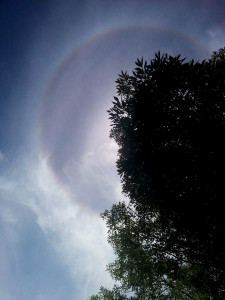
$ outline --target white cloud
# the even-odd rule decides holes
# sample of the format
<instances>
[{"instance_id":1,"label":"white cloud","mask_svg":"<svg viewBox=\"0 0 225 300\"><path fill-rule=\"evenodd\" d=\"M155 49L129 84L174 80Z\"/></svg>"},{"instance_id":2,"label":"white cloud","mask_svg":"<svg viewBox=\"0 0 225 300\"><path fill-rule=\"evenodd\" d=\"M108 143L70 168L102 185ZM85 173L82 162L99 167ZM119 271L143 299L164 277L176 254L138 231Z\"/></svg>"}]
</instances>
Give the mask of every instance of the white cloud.
<instances>
[{"instance_id":1,"label":"white cloud","mask_svg":"<svg viewBox=\"0 0 225 300\"><path fill-rule=\"evenodd\" d=\"M99 216L71 201L69 196L55 181L54 177L49 170L44 160L40 159L39 164L35 166L28 162L23 162L23 168L18 167L12 178L0 178L0 194L5 200L18 202L30 208L37 215L37 222L41 229L45 234L48 240L54 247L58 255L58 260L67 267L76 287L80 294L76 295L76 299L80 300L87 299L89 295L95 293L101 285L112 286L112 280L107 272L105 272L106 264L110 262L114 256L111 248L107 242L107 231L104 223ZM10 210L6 209L4 214L5 222L16 222L16 219Z\"/></svg>"},{"instance_id":2,"label":"white cloud","mask_svg":"<svg viewBox=\"0 0 225 300\"><path fill-rule=\"evenodd\" d=\"M38 216L38 223L42 229L50 239L55 248L60 254L65 264L67 264L73 277L76 281L79 279L86 281L87 291L90 291L91 286L100 285L111 281L105 271L105 266L112 257L112 251L106 241L107 239L106 228L104 224L98 216L71 202L68 195L59 187L54 182L54 180L48 170L45 162L42 162L39 169L36 174L37 180L41 189L45 192L45 200L42 206L36 204L35 210Z\"/></svg>"}]
</instances>

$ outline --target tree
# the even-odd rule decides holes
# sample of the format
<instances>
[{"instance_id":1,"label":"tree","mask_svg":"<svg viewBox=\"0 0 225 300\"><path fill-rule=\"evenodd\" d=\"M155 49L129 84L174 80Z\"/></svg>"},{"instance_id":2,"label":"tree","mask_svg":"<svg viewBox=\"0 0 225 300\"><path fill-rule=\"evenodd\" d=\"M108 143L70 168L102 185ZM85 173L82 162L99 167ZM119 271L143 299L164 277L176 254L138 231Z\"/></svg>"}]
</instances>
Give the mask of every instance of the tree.
<instances>
[{"instance_id":1,"label":"tree","mask_svg":"<svg viewBox=\"0 0 225 300\"><path fill-rule=\"evenodd\" d=\"M115 216L116 207L105 214L108 224L110 240L119 259L108 268L114 278L122 282L121 291L128 291L130 277L134 279L130 285L138 297L129 299L164 299L158 296L166 286L168 299L188 299L181 292L185 292L194 299L225 299L225 246L222 239L225 234L223 204L225 197L224 180L225 158L225 144L223 140L225 133L225 69L224 48L212 54L211 60L199 62L187 62L179 56L174 57L158 52L149 64L142 59L136 61L136 67L132 75L122 71L116 82L118 97L114 97L113 105L109 112L112 127L110 135L119 145L117 165L124 193L130 198L130 204L119 218L126 216L130 206L134 210L136 222L132 222L130 237L142 235L140 242L133 244L139 256L130 255L133 251L125 237L129 235L127 224L122 224L117 217L118 228L114 226L110 216ZM137 263L140 256L149 262L147 274L144 270L146 262ZM134 277L130 266L133 258L135 262ZM137 276L138 269L145 277ZM153 294L147 294L148 287L151 287L149 293L154 290ZM143 298L137 292L143 290ZM165 278L170 281L162 283ZM135 281L137 286L135 291Z\"/></svg>"},{"instance_id":2,"label":"tree","mask_svg":"<svg viewBox=\"0 0 225 300\"><path fill-rule=\"evenodd\" d=\"M193 247L197 248L192 259L203 260L209 263L209 267L224 268L225 256L225 249L221 242L221 235L224 231L223 200L225 196L224 184L225 150L223 139L225 132L225 98L225 62L214 64L204 61L200 63L184 63L180 56L174 57L159 54L148 64L142 60L136 62L137 67L131 77L126 73L122 73L117 81L118 94L122 99L115 98L114 106L109 110L112 125L111 136L119 145L119 158L117 162L118 173L120 174L124 193L129 196L132 202L138 210L146 209L158 211L162 223L168 224L177 231L178 236L182 236L187 240L187 245L183 245L191 255Z\"/></svg>"},{"instance_id":3,"label":"tree","mask_svg":"<svg viewBox=\"0 0 225 300\"><path fill-rule=\"evenodd\" d=\"M89 300L122 300L127 300L128 298L120 292L117 286L113 286L115 287L111 290L107 289L103 287L100 287L100 291L99 291L98 295L94 295L89 298Z\"/></svg>"},{"instance_id":4,"label":"tree","mask_svg":"<svg viewBox=\"0 0 225 300\"><path fill-rule=\"evenodd\" d=\"M162 231L160 227L156 216L147 214L140 216L131 204L120 203L113 206L110 211L106 211L101 215L106 221L108 229L108 239L113 248L117 258L114 262L108 265L107 268L113 278L121 284L114 286L113 290L109 290L101 288L99 294L89 299L94 300L121 300L126 299L132 300L174 299L184 299L188 300L192 299L209 299L209 294L206 275L202 267L198 265L190 266L182 257L178 257L174 254L167 251L165 247L167 237L167 233Z\"/></svg>"},{"instance_id":5,"label":"tree","mask_svg":"<svg viewBox=\"0 0 225 300\"><path fill-rule=\"evenodd\" d=\"M212 55L211 56L210 62L211 61L213 63L223 63L225 60L225 46L224 48L220 48L218 51L214 51Z\"/></svg>"}]
</instances>

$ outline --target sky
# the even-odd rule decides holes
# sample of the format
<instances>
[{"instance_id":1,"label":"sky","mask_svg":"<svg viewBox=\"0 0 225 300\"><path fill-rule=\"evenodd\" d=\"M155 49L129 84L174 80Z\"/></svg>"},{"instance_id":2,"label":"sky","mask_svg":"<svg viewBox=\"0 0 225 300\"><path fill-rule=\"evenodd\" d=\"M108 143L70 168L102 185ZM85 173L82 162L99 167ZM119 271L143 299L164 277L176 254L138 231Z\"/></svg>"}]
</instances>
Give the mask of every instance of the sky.
<instances>
[{"instance_id":1,"label":"sky","mask_svg":"<svg viewBox=\"0 0 225 300\"><path fill-rule=\"evenodd\" d=\"M126 200L121 193L120 180L116 171L117 146L114 141L109 139L110 124L107 112L116 93L115 81L121 70L131 73L137 58L143 57L149 62L157 51L166 52L172 55L180 54L188 60L192 59L199 60L208 59L213 51L225 46L225 18L224 1L214 0L167 0L79 0L52 1L48 0L0 0L0 300L87 300L89 296L97 292L100 286L111 287L114 283L106 271L106 264L113 260L113 252L107 241L107 229L99 214L116 202Z\"/></svg>"}]
</instances>

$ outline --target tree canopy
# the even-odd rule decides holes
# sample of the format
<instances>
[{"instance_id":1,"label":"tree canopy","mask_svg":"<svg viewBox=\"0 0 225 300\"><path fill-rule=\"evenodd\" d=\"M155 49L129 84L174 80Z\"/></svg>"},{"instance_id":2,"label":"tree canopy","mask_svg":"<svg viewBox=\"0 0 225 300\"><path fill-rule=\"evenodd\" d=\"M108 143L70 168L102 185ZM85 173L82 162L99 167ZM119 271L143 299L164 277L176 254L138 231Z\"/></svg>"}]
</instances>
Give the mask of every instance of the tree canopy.
<instances>
[{"instance_id":1,"label":"tree canopy","mask_svg":"<svg viewBox=\"0 0 225 300\"><path fill-rule=\"evenodd\" d=\"M131 203L127 206L121 203L114 206L111 211L107 211L102 215L106 220L109 231L109 240L113 247L118 258L114 263L107 266L111 274L120 284L121 298L104 298L104 288L95 299L221 299L225 297L225 247L223 239L225 232L223 205L225 197L224 181L225 159L225 144L223 140L225 135L225 47L213 53L211 59L200 62L187 62L180 56L173 56L157 53L150 63L138 59L132 75L122 71L116 82L118 97L114 97L113 105L109 112L112 127L110 135L119 145L117 165L124 193L129 197ZM128 298L126 292L131 290L133 294Z\"/></svg>"},{"instance_id":2,"label":"tree canopy","mask_svg":"<svg viewBox=\"0 0 225 300\"><path fill-rule=\"evenodd\" d=\"M110 211L105 211L102 216L106 221L108 229L109 241L113 248L117 258L114 262L108 265L107 269L110 273L113 279L120 282L120 285L115 285L112 291L102 288L100 290L99 295L94 296L91 300L103 300L101 299L114 300L127 299L131 300L168 299L207 299L208 292L207 281L204 271L200 265L195 265L191 266L185 262L184 258L180 257L175 254L168 251L165 246L166 238L166 233L163 233L156 218L152 215L146 214L140 216L132 205L127 205L124 203L114 204Z\"/></svg>"}]
</instances>

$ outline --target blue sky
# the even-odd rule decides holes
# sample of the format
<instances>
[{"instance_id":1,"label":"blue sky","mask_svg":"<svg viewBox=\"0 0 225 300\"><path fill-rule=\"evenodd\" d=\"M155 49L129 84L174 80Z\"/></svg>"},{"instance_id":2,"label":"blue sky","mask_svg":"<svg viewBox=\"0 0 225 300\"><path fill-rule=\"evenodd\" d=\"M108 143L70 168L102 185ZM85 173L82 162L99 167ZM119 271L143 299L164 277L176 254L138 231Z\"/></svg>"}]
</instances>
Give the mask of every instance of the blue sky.
<instances>
[{"instance_id":1,"label":"blue sky","mask_svg":"<svg viewBox=\"0 0 225 300\"><path fill-rule=\"evenodd\" d=\"M143 57L149 61L158 50L174 55L180 53L188 59L200 60L209 58L211 52L225 46L225 13L223 1L151 1L139 0L101 1L97 0L69 1L18 1L0 0L0 122L0 274L0 300L48 300L69 299L84 300L97 291L101 285L109 287L114 284L105 270L105 265L113 259L113 251L107 243L107 230L104 223L99 216L100 212L111 207L112 203L122 200L121 189L115 166L117 147L113 141L108 138L109 122L106 110L109 108L116 92L115 81L121 69L131 71L137 57Z\"/></svg>"}]
</instances>

